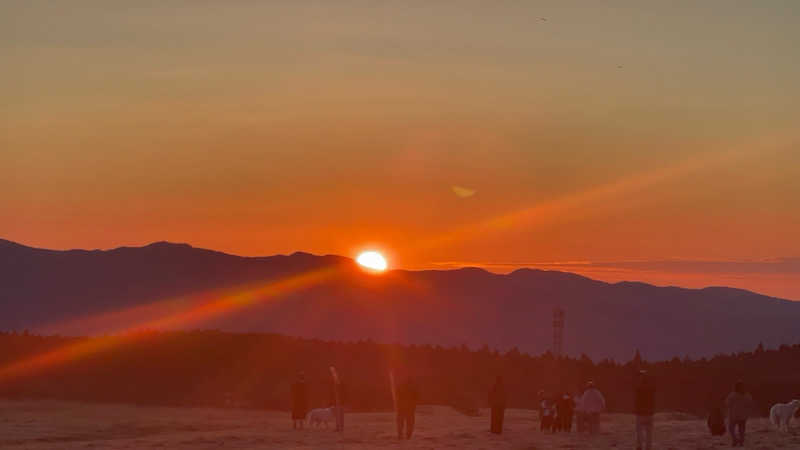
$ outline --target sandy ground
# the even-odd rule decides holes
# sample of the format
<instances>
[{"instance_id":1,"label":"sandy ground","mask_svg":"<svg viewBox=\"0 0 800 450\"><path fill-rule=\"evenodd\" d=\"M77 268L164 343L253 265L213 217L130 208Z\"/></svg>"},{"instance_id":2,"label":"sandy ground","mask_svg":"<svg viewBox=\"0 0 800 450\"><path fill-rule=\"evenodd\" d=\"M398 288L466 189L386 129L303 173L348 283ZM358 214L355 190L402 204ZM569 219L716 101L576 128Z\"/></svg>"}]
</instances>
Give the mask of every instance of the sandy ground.
<instances>
[{"instance_id":1,"label":"sandy ground","mask_svg":"<svg viewBox=\"0 0 800 450\"><path fill-rule=\"evenodd\" d=\"M287 413L229 409L179 408L44 401L0 401L0 449L173 449L259 449L276 448L299 449L369 449L373 448L434 449L452 448L467 449L562 449L635 448L633 429L634 417L629 415L607 415L603 418L601 435L593 437L575 434L542 434L537 429L536 412L524 410L507 410L505 434L498 436L488 433L487 411L482 411L482 417L468 417L447 407L423 406L418 410L416 432L411 441L397 441L393 417L391 413L354 413L346 415L345 432L340 434L324 429L293 430ZM678 414L657 414L655 449L704 449L730 447L728 437L711 438L703 421ZM769 427L766 418L748 421L748 449L800 449L800 424L788 434L778 432Z\"/></svg>"}]
</instances>

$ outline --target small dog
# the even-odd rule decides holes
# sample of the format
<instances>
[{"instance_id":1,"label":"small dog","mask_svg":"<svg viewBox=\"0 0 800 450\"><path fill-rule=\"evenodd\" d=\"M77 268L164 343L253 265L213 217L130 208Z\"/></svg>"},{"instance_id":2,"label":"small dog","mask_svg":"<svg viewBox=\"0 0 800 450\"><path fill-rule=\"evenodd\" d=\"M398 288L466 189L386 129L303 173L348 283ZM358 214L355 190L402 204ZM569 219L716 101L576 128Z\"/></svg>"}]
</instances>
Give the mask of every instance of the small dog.
<instances>
[{"instance_id":1,"label":"small dog","mask_svg":"<svg viewBox=\"0 0 800 450\"><path fill-rule=\"evenodd\" d=\"M333 408L317 408L310 411L308 415L309 425L313 425L319 427L320 424L324 423L326 429L328 426L328 422L334 421Z\"/></svg>"},{"instance_id":2,"label":"small dog","mask_svg":"<svg viewBox=\"0 0 800 450\"><path fill-rule=\"evenodd\" d=\"M795 399L788 403L783 404L781 403L773 405L770 411L770 419L775 426L780 430L789 432L789 424L792 418L800 406L800 400Z\"/></svg>"}]
</instances>

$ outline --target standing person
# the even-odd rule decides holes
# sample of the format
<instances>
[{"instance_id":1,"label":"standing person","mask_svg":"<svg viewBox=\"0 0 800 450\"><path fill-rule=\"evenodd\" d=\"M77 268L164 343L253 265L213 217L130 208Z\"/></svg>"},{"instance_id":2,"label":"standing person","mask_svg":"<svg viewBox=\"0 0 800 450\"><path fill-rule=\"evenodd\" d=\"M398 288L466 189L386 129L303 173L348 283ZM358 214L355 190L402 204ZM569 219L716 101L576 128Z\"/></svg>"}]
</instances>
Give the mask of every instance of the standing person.
<instances>
[{"instance_id":1,"label":"standing person","mask_svg":"<svg viewBox=\"0 0 800 450\"><path fill-rule=\"evenodd\" d=\"M502 376L498 375L494 384L489 393L489 405L491 409L491 421L490 432L497 434L501 434L502 432L504 419L504 413L506 406L507 396Z\"/></svg>"},{"instance_id":2,"label":"standing person","mask_svg":"<svg viewBox=\"0 0 800 450\"><path fill-rule=\"evenodd\" d=\"M301 370L297 375L297 379L291 386L292 409L293 429L303 429L305 417L308 411L308 403L307 386L305 380L304 374Z\"/></svg>"},{"instance_id":3,"label":"standing person","mask_svg":"<svg viewBox=\"0 0 800 450\"><path fill-rule=\"evenodd\" d=\"M540 403L540 431L552 431L553 427L554 406L552 403L551 399L544 395Z\"/></svg>"},{"instance_id":4,"label":"standing person","mask_svg":"<svg viewBox=\"0 0 800 450\"><path fill-rule=\"evenodd\" d=\"M575 405L576 427L576 431L580 433L587 431L585 413L583 409L582 403L582 399L583 391L578 390L575 399Z\"/></svg>"},{"instance_id":5,"label":"standing person","mask_svg":"<svg viewBox=\"0 0 800 450\"><path fill-rule=\"evenodd\" d=\"M606 408L606 404L605 399L601 392L594 385L593 381L589 381L581 400L581 405L586 416L589 434L597 434L599 431L599 421L600 415Z\"/></svg>"},{"instance_id":6,"label":"standing person","mask_svg":"<svg viewBox=\"0 0 800 450\"><path fill-rule=\"evenodd\" d=\"M406 376L403 382L398 386L396 391L397 401L397 425L398 439L404 439L404 427L405 429L405 439L410 439L413 433L415 424L415 412L419 396L419 392L416 384L411 376Z\"/></svg>"},{"instance_id":7,"label":"standing person","mask_svg":"<svg viewBox=\"0 0 800 450\"><path fill-rule=\"evenodd\" d=\"M543 401L545 398L545 391L543 390L539 390L537 394L538 402L538 410L540 422L540 430L543 430L543 425L541 425L542 420L544 416L542 415L544 414L543 407L544 403Z\"/></svg>"},{"instance_id":8,"label":"standing person","mask_svg":"<svg viewBox=\"0 0 800 450\"><path fill-rule=\"evenodd\" d=\"M728 419L728 428L732 438L732 446L744 446L746 422L749 417L752 407L753 400L750 394L745 392L744 382L738 380L734 386L734 390L726 398L725 403Z\"/></svg>"},{"instance_id":9,"label":"standing person","mask_svg":"<svg viewBox=\"0 0 800 450\"><path fill-rule=\"evenodd\" d=\"M559 423L559 429L562 431L571 432L573 416L575 408L575 402L569 393L565 392L559 399L557 402L557 416Z\"/></svg>"},{"instance_id":10,"label":"standing person","mask_svg":"<svg viewBox=\"0 0 800 450\"><path fill-rule=\"evenodd\" d=\"M636 428L637 450L651 450L652 446L653 434L655 402L655 388L653 382L644 370L639 372L639 379L635 391L635 402L634 409L636 417Z\"/></svg>"},{"instance_id":11,"label":"standing person","mask_svg":"<svg viewBox=\"0 0 800 450\"><path fill-rule=\"evenodd\" d=\"M553 415L551 430L553 433L557 432L561 430L561 418L559 408L559 404L560 396L557 394L551 398L551 403L552 407Z\"/></svg>"},{"instance_id":12,"label":"standing person","mask_svg":"<svg viewBox=\"0 0 800 450\"><path fill-rule=\"evenodd\" d=\"M712 436L721 436L725 434L725 424L724 415L723 411L721 407L717 405L718 406L712 406L709 416L707 420L707 425Z\"/></svg>"},{"instance_id":13,"label":"standing person","mask_svg":"<svg viewBox=\"0 0 800 450\"><path fill-rule=\"evenodd\" d=\"M331 375L329 403L333 411L336 424L335 432L342 432L344 424L344 406L346 399L346 387L340 378L334 366L330 366Z\"/></svg>"}]
</instances>

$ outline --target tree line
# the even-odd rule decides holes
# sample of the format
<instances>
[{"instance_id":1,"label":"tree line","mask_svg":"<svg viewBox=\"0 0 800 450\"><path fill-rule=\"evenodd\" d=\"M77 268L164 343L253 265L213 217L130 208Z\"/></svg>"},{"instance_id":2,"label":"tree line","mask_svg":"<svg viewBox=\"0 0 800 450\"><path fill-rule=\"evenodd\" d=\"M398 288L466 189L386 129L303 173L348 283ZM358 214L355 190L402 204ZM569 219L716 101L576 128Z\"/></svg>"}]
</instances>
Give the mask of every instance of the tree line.
<instances>
[{"instance_id":1,"label":"tree line","mask_svg":"<svg viewBox=\"0 0 800 450\"><path fill-rule=\"evenodd\" d=\"M594 381L606 397L610 412L630 412L633 407L633 383L638 370L647 370L657 385L656 409L704 415L710 407L721 402L736 380L744 380L763 415L772 404L800 397L800 344L765 350L761 344L753 351L697 359L681 358L655 362L644 361L637 352L628 363L606 359L596 362L587 357L555 357L551 354L529 355L514 349L504 352L481 348L381 344L370 341L336 342L261 333L244 334L210 331L142 331L130 336L69 337L0 331L0 396L7 398L37 398L179 406L203 406L288 409L290 386L299 370L305 372L312 407L328 406L329 366L334 365L347 386L347 407L357 411L391 410L392 406L388 371L394 368L409 372L417 379L422 404L450 405L469 414L486 405L487 392L497 375L505 377L509 408L538 408L540 390L553 394L564 392L578 393L588 380ZM50 358L51 364L19 364L11 376L1 376L5 367L50 352L59 358Z\"/></svg>"}]
</instances>

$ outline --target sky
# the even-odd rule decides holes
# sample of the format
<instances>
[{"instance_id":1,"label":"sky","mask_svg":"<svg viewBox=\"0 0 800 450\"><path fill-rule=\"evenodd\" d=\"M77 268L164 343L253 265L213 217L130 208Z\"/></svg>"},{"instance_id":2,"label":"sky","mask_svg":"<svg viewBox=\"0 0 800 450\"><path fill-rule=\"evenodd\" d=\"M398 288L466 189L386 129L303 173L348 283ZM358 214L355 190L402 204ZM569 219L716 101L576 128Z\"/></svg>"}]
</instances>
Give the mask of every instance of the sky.
<instances>
[{"instance_id":1,"label":"sky","mask_svg":"<svg viewBox=\"0 0 800 450\"><path fill-rule=\"evenodd\" d=\"M352 256L369 247L385 252L393 268L421 269L477 266L500 272L526 267L567 270L610 281L631 280L690 287L724 284L800 301L800 125L800 3L793 1L616 2L532 1L223 1L54 2L13 0L0 3L0 237L28 245L50 248L109 248L167 240L244 255L266 255L299 251Z\"/></svg>"}]
</instances>

